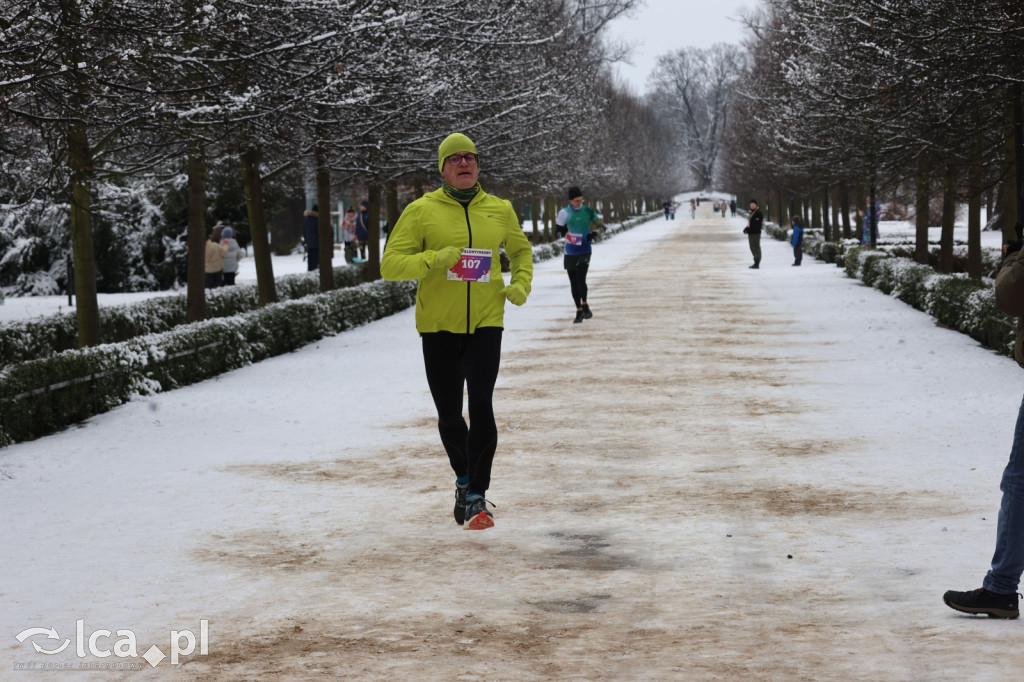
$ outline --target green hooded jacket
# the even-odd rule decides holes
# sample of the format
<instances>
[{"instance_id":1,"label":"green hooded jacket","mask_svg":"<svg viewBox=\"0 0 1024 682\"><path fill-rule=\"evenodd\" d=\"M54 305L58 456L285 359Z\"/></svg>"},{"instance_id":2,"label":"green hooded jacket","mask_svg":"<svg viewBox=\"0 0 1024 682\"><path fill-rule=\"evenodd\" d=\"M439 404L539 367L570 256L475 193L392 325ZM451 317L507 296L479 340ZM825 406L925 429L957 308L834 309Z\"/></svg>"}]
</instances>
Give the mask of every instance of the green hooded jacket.
<instances>
[{"instance_id":1,"label":"green hooded jacket","mask_svg":"<svg viewBox=\"0 0 1024 682\"><path fill-rule=\"evenodd\" d=\"M480 327L503 327L505 296L499 257L499 246L503 245L510 262L511 284L520 284L528 296L530 292L533 270L532 249L510 202L487 194L481 189L466 207L438 189L410 203L404 210L389 236L381 262L381 275L388 280L418 280L416 303L416 326L419 333L446 331L456 333L472 333ZM469 282L448 280L446 268L435 264L435 252L451 245L460 248L489 249L492 253L490 282Z\"/></svg>"}]
</instances>

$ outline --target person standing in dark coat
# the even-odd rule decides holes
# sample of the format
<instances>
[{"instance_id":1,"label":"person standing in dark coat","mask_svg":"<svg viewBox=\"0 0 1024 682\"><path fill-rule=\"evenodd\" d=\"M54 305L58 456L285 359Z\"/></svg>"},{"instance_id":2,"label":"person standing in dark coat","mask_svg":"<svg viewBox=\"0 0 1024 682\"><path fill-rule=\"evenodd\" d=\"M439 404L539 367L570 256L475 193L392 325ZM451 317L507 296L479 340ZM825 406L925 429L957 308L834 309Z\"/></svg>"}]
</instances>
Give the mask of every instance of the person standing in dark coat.
<instances>
[{"instance_id":1,"label":"person standing in dark coat","mask_svg":"<svg viewBox=\"0 0 1024 682\"><path fill-rule=\"evenodd\" d=\"M319 228L318 205L314 204L311 210L304 211L303 230L303 238L305 243L307 256L307 272L319 269Z\"/></svg>"},{"instance_id":2,"label":"person standing in dark coat","mask_svg":"<svg viewBox=\"0 0 1024 682\"><path fill-rule=\"evenodd\" d=\"M744 228L743 232L748 235L749 246L754 262L749 269L759 269L759 265L761 258L761 251L760 242L763 225L763 215L759 209L757 201L751 198L750 205L750 213L747 226Z\"/></svg>"}]
</instances>

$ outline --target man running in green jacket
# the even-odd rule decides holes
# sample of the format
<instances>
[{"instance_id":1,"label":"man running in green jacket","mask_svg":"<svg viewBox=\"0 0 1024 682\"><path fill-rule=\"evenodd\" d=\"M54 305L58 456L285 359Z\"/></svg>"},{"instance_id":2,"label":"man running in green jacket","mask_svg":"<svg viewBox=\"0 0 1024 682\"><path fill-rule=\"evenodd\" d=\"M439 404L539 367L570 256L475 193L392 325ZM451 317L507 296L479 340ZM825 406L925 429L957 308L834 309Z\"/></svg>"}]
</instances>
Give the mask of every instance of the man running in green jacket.
<instances>
[{"instance_id":1,"label":"man running in green jacket","mask_svg":"<svg viewBox=\"0 0 1024 682\"><path fill-rule=\"evenodd\" d=\"M381 261L381 275L388 280L418 280L416 303L416 327L421 336L427 380L437 410L440 438L456 477L454 519L465 528L477 530L493 527L493 516L485 499L498 437L491 400L499 366L505 300L522 306L530 293L533 269L531 246L510 202L487 194L479 185L479 156L475 144L464 134L454 133L442 141L437 154L443 186L407 205L389 237ZM503 245L510 262L511 278L507 287L500 272L499 247ZM463 418L463 387L468 389L469 426Z\"/></svg>"}]
</instances>

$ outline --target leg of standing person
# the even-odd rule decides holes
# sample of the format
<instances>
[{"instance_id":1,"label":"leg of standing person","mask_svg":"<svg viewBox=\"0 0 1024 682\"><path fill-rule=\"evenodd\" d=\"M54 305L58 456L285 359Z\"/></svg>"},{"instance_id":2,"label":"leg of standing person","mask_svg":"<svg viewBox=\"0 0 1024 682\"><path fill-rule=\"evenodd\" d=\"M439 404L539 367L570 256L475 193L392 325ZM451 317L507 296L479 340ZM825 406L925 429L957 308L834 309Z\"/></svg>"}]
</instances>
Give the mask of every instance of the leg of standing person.
<instances>
[{"instance_id":1,"label":"leg of standing person","mask_svg":"<svg viewBox=\"0 0 1024 682\"><path fill-rule=\"evenodd\" d=\"M1024 403L1022 403L1018 416L1013 441L1010 458L1002 476L1000 488L1002 492L1001 504L998 517L996 545L990 569L983 582L983 587L992 592L1009 594L1017 591L1022 573L1024 573L1024 520Z\"/></svg>"},{"instance_id":2,"label":"leg of standing person","mask_svg":"<svg viewBox=\"0 0 1024 682\"><path fill-rule=\"evenodd\" d=\"M489 486L497 435L492 406L493 390L500 362L501 328L480 328L473 334L455 334L448 332L425 333L421 337L427 380L438 415L438 428L441 441L456 477L457 495L454 516L460 525L464 522L466 501L473 496L484 496ZM463 387L468 388L470 425L466 424L463 414Z\"/></svg>"},{"instance_id":3,"label":"leg of standing person","mask_svg":"<svg viewBox=\"0 0 1024 682\"><path fill-rule=\"evenodd\" d=\"M748 240L749 246L754 262L752 266L749 267L752 269L759 269L759 263L761 259L760 238L760 234L756 232L750 232L748 235Z\"/></svg>"},{"instance_id":4,"label":"leg of standing person","mask_svg":"<svg viewBox=\"0 0 1024 682\"><path fill-rule=\"evenodd\" d=\"M1000 488L1002 492L1001 503L997 521L996 544L990 568L983 581L981 589L965 592L947 591L944 596L945 603L953 609L967 613L984 614L999 618L1017 618L1019 614L1017 591L1024 568L1024 401L1018 413L1009 460L1003 472Z\"/></svg>"},{"instance_id":5,"label":"leg of standing person","mask_svg":"<svg viewBox=\"0 0 1024 682\"><path fill-rule=\"evenodd\" d=\"M224 285L231 286L235 285L236 272L223 272L224 280Z\"/></svg>"},{"instance_id":6,"label":"leg of standing person","mask_svg":"<svg viewBox=\"0 0 1024 682\"><path fill-rule=\"evenodd\" d=\"M318 269L319 263L318 247L307 247L307 271L313 271Z\"/></svg>"}]
</instances>

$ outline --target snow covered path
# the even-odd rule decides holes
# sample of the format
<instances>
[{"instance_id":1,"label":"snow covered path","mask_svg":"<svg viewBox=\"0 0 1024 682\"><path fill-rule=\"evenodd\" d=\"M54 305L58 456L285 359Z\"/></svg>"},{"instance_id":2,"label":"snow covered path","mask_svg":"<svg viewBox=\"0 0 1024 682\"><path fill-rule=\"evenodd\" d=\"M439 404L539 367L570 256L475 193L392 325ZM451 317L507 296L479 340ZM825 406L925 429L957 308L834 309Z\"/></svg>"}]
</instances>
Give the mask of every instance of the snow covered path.
<instances>
[{"instance_id":1,"label":"snow covered path","mask_svg":"<svg viewBox=\"0 0 1024 682\"><path fill-rule=\"evenodd\" d=\"M437 438L410 311L218 379L124 406L79 428L0 451L0 548L0 679L139 679L134 672L22 672L18 664L66 661L75 668L101 658L36 654L29 641L56 649L55 640L14 638L27 627L53 628L70 639L80 618L86 635L100 629L134 631L142 654L151 644L169 652L168 632L209 626L208 655L191 655L183 666L143 664L143 679L659 680L663 679L906 680L1017 679L1024 657L1016 648L1024 624L961 616L941 604L943 590L979 587L992 549L999 477L1008 451L1024 378L1016 364L813 259L793 269L788 246L765 238L762 270L751 271L741 219L722 219L705 203L696 220L654 221L597 247L590 272L592 320L576 326L561 260L540 264L528 305L507 311L503 366L495 401L500 437L492 488L497 527L485 532L462 531L451 519L452 478ZM97 640L111 649L116 636Z\"/></svg>"}]
</instances>

